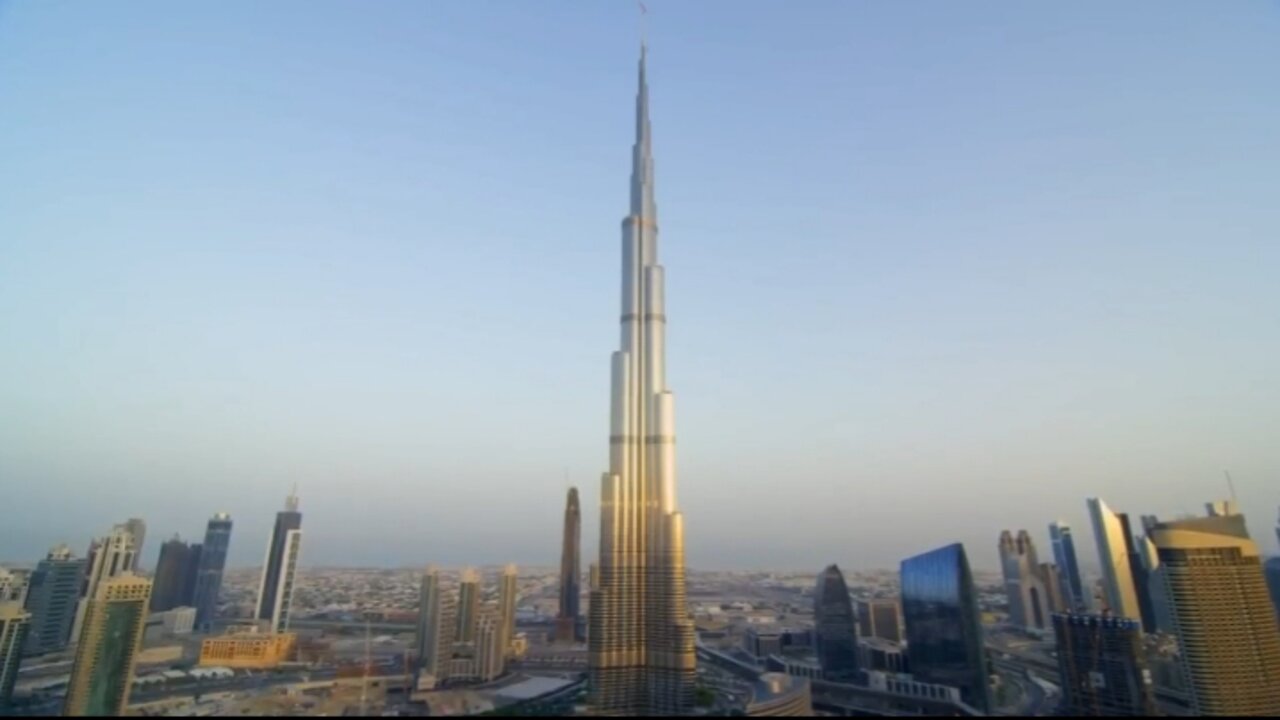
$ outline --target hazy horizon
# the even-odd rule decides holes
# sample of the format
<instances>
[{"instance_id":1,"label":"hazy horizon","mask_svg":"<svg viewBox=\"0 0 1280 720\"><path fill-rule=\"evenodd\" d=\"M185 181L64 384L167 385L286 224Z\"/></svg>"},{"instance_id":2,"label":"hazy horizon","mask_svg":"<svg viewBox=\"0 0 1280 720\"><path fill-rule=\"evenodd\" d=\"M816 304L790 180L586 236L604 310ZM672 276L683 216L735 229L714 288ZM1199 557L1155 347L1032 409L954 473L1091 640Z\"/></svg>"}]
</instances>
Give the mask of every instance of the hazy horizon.
<instances>
[{"instance_id":1,"label":"hazy horizon","mask_svg":"<svg viewBox=\"0 0 1280 720\"><path fill-rule=\"evenodd\" d=\"M145 567L171 533L199 542L214 511L233 515L230 566L260 564L274 514L295 482L302 500L302 566L555 563L567 484L582 491L584 568L596 549L600 473L607 467L609 356L617 341L620 222L626 211L638 47L635 3L392 2L73 3L0 2L0 284L0 471L7 503L0 559L33 563L58 541L82 554L90 538L133 516L147 520ZM1072 525L1083 566L1097 566L1084 498L1101 495L1116 510L1171 518L1228 495L1222 471L1230 470L1254 540L1272 555L1280 493L1280 285L1280 204L1276 200L1280 7L1272 3L940 4L649 0L649 66L657 193L667 285L669 384L677 396L678 479L691 568L894 568L902 558L959 540L977 568L995 569L998 532L1027 528L1048 560L1047 524L1061 517Z\"/></svg>"}]
</instances>

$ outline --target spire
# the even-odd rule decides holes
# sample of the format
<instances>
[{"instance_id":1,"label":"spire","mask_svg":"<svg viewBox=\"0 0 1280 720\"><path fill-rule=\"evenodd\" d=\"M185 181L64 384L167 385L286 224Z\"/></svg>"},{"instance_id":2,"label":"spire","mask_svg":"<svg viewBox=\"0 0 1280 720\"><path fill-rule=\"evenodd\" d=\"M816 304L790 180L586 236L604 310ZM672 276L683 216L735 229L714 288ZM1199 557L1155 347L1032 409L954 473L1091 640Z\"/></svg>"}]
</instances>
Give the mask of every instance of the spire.
<instances>
[{"instance_id":1,"label":"spire","mask_svg":"<svg viewBox=\"0 0 1280 720\"><path fill-rule=\"evenodd\" d=\"M297 484L294 482L290 493L286 500L286 512L298 512L299 500L297 494Z\"/></svg>"},{"instance_id":2,"label":"spire","mask_svg":"<svg viewBox=\"0 0 1280 720\"><path fill-rule=\"evenodd\" d=\"M633 150L633 158L631 211L632 215L654 220L655 209L653 199L653 170L651 128L649 117L649 103L646 73L647 45L642 41L638 73L638 87L636 101L636 135Z\"/></svg>"}]
</instances>

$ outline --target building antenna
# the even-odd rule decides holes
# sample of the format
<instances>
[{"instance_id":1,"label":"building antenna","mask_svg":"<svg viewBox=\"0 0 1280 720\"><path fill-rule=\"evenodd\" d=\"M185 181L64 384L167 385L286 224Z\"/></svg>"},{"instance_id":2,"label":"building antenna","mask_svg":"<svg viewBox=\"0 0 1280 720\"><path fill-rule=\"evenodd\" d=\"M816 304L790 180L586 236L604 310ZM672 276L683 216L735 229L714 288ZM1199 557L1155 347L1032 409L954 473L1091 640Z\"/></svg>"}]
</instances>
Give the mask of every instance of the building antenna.
<instances>
[{"instance_id":1,"label":"building antenna","mask_svg":"<svg viewBox=\"0 0 1280 720\"><path fill-rule=\"evenodd\" d=\"M642 48L647 47L647 19L648 9L643 1L638 0L639 16L639 26L640 40Z\"/></svg>"},{"instance_id":2,"label":"building antenna","mask_svg":"<svg viewBox=\"0 0 1280 720\"><path fill-rule=\"evenodd\" d=\"M1224 469L1224 473L1228 486L1232 503L1238 510L1239 507L1232 477L1228 471Z\"/></svg>"}]
</instances>

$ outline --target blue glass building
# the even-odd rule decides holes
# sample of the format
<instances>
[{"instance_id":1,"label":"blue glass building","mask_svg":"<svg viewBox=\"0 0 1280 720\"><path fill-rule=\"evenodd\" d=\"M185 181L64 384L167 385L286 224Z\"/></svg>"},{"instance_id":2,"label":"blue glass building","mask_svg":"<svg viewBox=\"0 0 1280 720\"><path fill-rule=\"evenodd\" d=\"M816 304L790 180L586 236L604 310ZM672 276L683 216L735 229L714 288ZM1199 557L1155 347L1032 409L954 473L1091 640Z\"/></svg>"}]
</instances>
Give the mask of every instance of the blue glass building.
<instances>
[{"instance_id":1,"label":"blue glass building","mask_svg":"<svg viewBox=\"0 0 1280 720\"><path fill-rule=\"evenodd\" d=\"M1078 565L1071 527L1063 521L1050 523L1049 530L1055 560L1061 579L1061 583L1068 596L1067 600L1073 610L1079 610L1086 607L1086 596Z\"/></svg>"},{"instance_id":2,"label":"blue glass building","mask_svg":"<svg viewBox=\"0 0 1280 720\"><path fill-rule=\"evenodd\" d=\"M924 682L947 685L959 689L964 703L984 712L990 709L988 672L985 657L977 594L963 544L954 544L904 560L900 567L903 614L908 644L908 662L913 676Z\"/></svg>"},{"instance_id":3,"label":"blue glass building","mask_svg":"<svg viewBox=\"0 0 1280 720\"><path fill-rule=\"evenodd\" d=\"M857 673L857 650L856 621L847 585L837 565L830 565L819 575L815 590L815 640L816 652L825 679L837 681L853 679Z\"/></svg>"},{"instance_id":4,"label":"blue glass building","mask_svg":"<svg viewBox=\"0 0 1280 720\"><path fill-rule=\"evenodd\" d=\"M208 629L214 619L228 551L233 524L229 514L219 513L209 520L198 566L192 603L197 611L196 625L203 629Z\"/></svg>"}]
</instances>

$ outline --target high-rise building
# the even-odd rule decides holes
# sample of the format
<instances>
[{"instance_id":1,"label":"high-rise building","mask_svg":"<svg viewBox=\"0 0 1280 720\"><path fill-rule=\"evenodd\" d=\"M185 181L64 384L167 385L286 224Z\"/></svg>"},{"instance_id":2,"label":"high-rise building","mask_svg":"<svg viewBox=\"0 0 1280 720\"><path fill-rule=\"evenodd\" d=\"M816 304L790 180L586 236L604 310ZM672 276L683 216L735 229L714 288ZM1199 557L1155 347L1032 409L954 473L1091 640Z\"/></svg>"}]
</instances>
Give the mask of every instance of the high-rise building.
<instances>
[{"instance_id":1,"label":"high-rise building","mask_svg":"<svg viewBox=\"0 0 1280 720\"><path fill-rule=\"evenodd\" d=\"M44 560L39 563L30 578L25 607L32 615L31 626L27 637L25 655L39 655L63 650L67 647L75 618L86 566L85 558L74 558L67 545L60 545L51 549Z\"/></svg>"},{"instance_id":2,"label":"high-rise building","mask_svg":"<svg viewBox=\"0 0 1280 720\"><path fill-rule=\"evenodd\" d=\"M27 635L29 631L31 616L19 602L1 602L0 607L0 711L5 710L9 705L23 655Z\"/></svg>"},{"instance_id":3,"label":"high-rise building","mask_svg":"<svg viewBox=\"0 0 1280 720\"><path fill-rule=\"evenodd\" d=\"M900 571L903 614L908 644L908 661L912 674L920 681L957 688L964 703L984 712L990 711L988 674L977 594L967 556L961 544L954 544L902 561Z\"/></svg>"},{"instance_id":4,"label":"high-rise building","mask_svg":"<svg viewBox=\"0 0 1280 720\"><path fill-rule=\"evenodd\" d=\"M1061 575L1055 563L1040 563L1038 570L1038 575L1045 592L1044 603L1052 614L1072 611L1061 581Z\"/></svg>"},{"instance_id":5,"label":"high-rise building","mask_svg":"<svg viewBox=\"0 0 1280 720\"><path fill-rule=\"evenodd\" d=\"M202 549L199 560L192 605L197 609L196 626L202 629L208 630L216 616L220 591L233 524L230 516L226 513L217 513L208 522Z\"/></svg>"},{"instance_id":6,"label":"high-rise building","mask_svg":"<svg viewBox=\"0 0 1280 720\"><path fill-rule=\"evenodd\" d=\"M199 578L199 570L203 553L203 546L198 543L193 543L189 547L183 571L182 583L179 593L180 606L194 608L196 590Z\"/></svg>"},{"instance_id":7,"label":"high-rise building","mask_svg":"<svg viewBox=\"0 0 1280 720\"><path fill-rule=\"evenodd\" d=\"M569 643L582 640L580 603L581 591L580 583L581 575L580 559L581 537L581 515L577 488L569 488L564 519L563 542L560 573L560 604L556 625L555 638L558 642Z\"/></svg>"},{"instance_id":8,"label":"high-rise building","mask_svg":"<svg viewBox=\"0 0 1280 720\"><path fill-rule=\"evenodd\" d=\"M1148 573L1142 555L1141 549L1127 513L1117 513L1121 525L1126 552L1136 598L1138 603L1139 615L1144 632L1153 634L1156 630L1155 608L1153 603Z\"/></svg>"},{"instance_id":9,"label":"high-rise building","mask_svg":"<svg viewBox=\"0 0 1280 720\"><path fill-rule=\"evenodd\" d=\"M269 540L257 597L255 617L260 620L267 621L271 632L279 633L288 629L295 583L295 578L302 534L301 526L302 516L298 509L296 490L287 497L285 510L278 512L272 534Z\"/></svg>"},{"instance_id":10,"label":"high-rise building","mask_svg":"<svg viewBox=\"0 0 1280 720\"><path fill-rule=\"evenodd\" d=\"M817 579L814 595L815 649L825 679L837 681L854 679L857 673L857 624L846 582L837 565L827 566Z\"/></svg>"},{"instance_id":11,"label":"high-rise building","mask_svg":"<svg viewBox=\"0 0 1280 720\"><path fill-rule=\"evenodd\" d=\"M1280 557L1274 557L1268 559L1264 564L1264 576L1272 602L1278 617L1280 617Z\"/></svg>"},{"instance_id":12,"label":"high-rise building","mask_svg":"<svg viewBox=\"0 0 1280 720\"><path fill-rule=\"evenodd\" d=\"M901 625L901 613L899 601L895 599L870 599L856 601L856 611L858 620L859 636L863 638L876 637L896 643L900 643L903 639Z\"/></svg>"},{"instance_id":13,"label":"high-rise building","mask_svg":"<svg viewBox=\"0 0 1280 720\"><path fill-rule=\"evenodd\" d=\"M1033 542L1026 530L1019 531L1016 540L1010 531L1004 530L998 544L1010 613L1010 623L1030 631L1042 631L1048 628L1049 616L1046 594L1037 553Z\"/></svg>"},{"instance_id":14,"label":"high-rise building","mask_svg":"<svg viewBox=\"0 0 1280 720\"><path fill-rule=\"evenodd\" d=\"M516 565L512 564L505 567L500 579L499 598L499 629L502 652L505 656L510 656L515 636L516 622L516 612L518 601L518 571Z\"/></svg>"},{"instance_id":15,"label":"high-rise building","mask_svg":"<svg viewBox=\"0 0 1280 720\"><path fill-rule=\"evenodd\" d=\"M463 572L459 582L455 639L460 642L474 642L478 626L481 603L480 575L474 569L468 569Z\"/></svg>"},{"instance_id":16,"label":"high-rise building","mask_svg":"<svg viewBox=\"0 0 1280 720\"><path fill-rule=\"evenodd\" d=\"M25 572L16 572L6 568L0 567L0 603L16 602L20 604L24 602L26 594L29 577Z\"/></svg>"},{"instance_id":17,"label":"high-rise building","mask_svg":"<svg viewBox=\"0 0 1280 720\"><path fill-rule=\"evenodd\" d=\"M1079 614L1054 614L1053 620L1063 696L1062 710L1069 716L1152 716L1157 714L1151 675L1146 666L1143 649L1142 632L1139 622L1131 619Z\"/></svg>"},{"instance_id":18,"label":"high-rise building","mask_svg":"<svg viewBox=\"0 0 1280 720\"><path fill-rule=\"evenodd\" d=\"M187 604L187 599L183 597L188 575L188 569L191 564L191 547L175 534L172 539L162 543L153 577L153 585L150 601L150 611L155 612L162 612Z\"/></svg>"},{"instance_id":19,"label":"high-rise building","mask_svg":"<svg viewBox=\"0 0 1280 720\"><path fill-rule=\"evenodd\" d=\"M133 538L133 546L134 550L132 558L132 565L129 569L137 571L141 560L146 532L146 524L142 518L130 518L125 522L123 526L130 534Z\"/></svg>"},{"instance_id":20,"label":"high-rise building","mask_svg":"<svg viewBox=\"0 0 1280 720\"><path fill-rule=\"evenodd\" d=\"M1133 541L1126 542L1125 526L1118 515L1114 512L1099 498L1089 498L1087 502L1099 555L1104 592L1105 607L1114 615L1138 620L1142 617L1130 562L1129 550Z\"/></svg>"},{"instance_id":21,"label":"high-rise building","mask_svg":"<svg viewBox=\"0 0 1280 720\"><path fill-rule=\"evenodd\" d=\"M136 564L136 532L145 532L145 525L138 531L140 520L134 519L128 523L114 526L110 534L91 543L87 558L87 569L71 634L71 642L76 642L80 637L89 602L96 594L98 586L107 580L132 571ZM135 530L129 530L131 524Z\"/></svg>"},{"instance_id":22,"label":"high-rise building","mask_svg":"<svg viewBox=\"0 0 1280 720\"><path fill-rule=\"evenodd\" d=\"M588 643L590 706L595 713L679 715L692 710L696 675L695 630L686 604L683 515L677 510L675 456L674 395L666 388L664 270L658 259L658 228L646 76L646 50L641 47L629 213L622 223L622 267L621 348L612 355L612 405L609 470L602 480L599 581L591 593Z\"/></svg>"},{"instance_id":23,"label":"high-rise building","mask_svg":"<svg viewBox=\"0 0 1280 720\"><path fill-rule=\"evenodd\" d=\"M441 588L439 571L430 566L423 576L420 594L418 645L420 674L430 676L436 683L451 682L487 682L497 678L505 671L510 642L506 640L502 607L506 596L515 591L514 583L509 581L515 572L504 572L500 581L498 603L481 604L479 575L472 570L466 570L456 596L444 593Z\"/></svg>"},{"instance_id":24,"label":"high-rise building","mask_svg":"<svg viewBox=\"0 0 1280 720\"><path fill-rule=\"evenodd\" d=\"M430 663L438 645L438 637L441 631L439 626L441 594L439 570L433 564L425 570L420 581L419 604L416 638L416 646L419 669L425 669ZM434 670L428 673L435 675Z\"/></svg>"},{"instance_id":25,"label":"high-rise building","mask_svg":"<svg viewBox=\"0 0 1280 720\"><path fill-rule=\"evenodd\" d=\"M127 706L137 657L145 629L152 582L128 572L102 581L90 599L69 682L64 711L66 716L123 716Z\"/></svg>"},{"instance_id":26,"label":"high-rise building","mask_svg":"<svg viewBox=\"0 0 1280 720\"><path fill-rule=\"evenodd\" d=\"M1063 591L1072 610L1079 611L1087 606L1085 589L1081 579L1071 527L1064 521L1060 520L1050 524L1049 531L1055 560L1060 577Z\"/></svg>"},{"instance_id":27,"label":"high-rise building","mask_svg":"<svg viewBox=\"0 0 1280 720\"><path fill-rule=\"evenodd\" d=\"M1170 607L1174 634L1179 638L1183 671L1188 682L1194 715L1257 715L1280 716L1280 628L1265 585L1258 548L1249 537L1243 516L1236 514L1158 523L1149 532L1160 559L1160 576Z\"/></svg>"}]
</instances>

